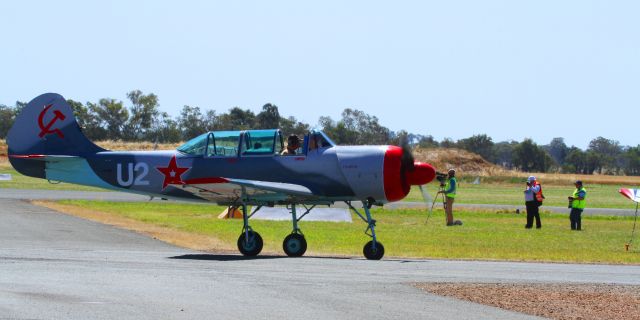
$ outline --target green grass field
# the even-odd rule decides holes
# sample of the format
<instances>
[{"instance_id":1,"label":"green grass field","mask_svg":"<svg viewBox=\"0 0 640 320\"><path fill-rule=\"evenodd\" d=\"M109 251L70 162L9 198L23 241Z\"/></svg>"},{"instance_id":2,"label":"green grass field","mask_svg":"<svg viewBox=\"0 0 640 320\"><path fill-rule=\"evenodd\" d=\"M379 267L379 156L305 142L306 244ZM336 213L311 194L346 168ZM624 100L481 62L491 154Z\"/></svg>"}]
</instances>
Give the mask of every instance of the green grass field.
<instances>
[{"instance_id":1,"label":"green grass field","mask_svg":"<svg viewBox=\"0 0 640 320\"><path fill-rule=\"evenodd\" d=\"M464 221L464 225L459 227L445 227L443 211L435 211L427 225L425 210L389 210L377 209L372 212L377 222L377 232L379 239L385 246L387 257L437 258L493 260L633 264L640 264L640 251L633 246L629 252L625 252L624 245L629 239L633 224L632 218L610 217L583 217L583 232L569 231L569 221L566 215L542 214L543 229L524 230L525 215L480 212L472 211L456 212L456 218ZM227 244L229 249L234 249L242 224L241 219L221 220L216 217L225 208L208 205L164 203L118 203L95 201L63 201L59 203L79 207L83 209L104 212L172 229L215 237ZM306 237L309 245L308 254L318 254L362 256L362 247L369 238L363 234L366 225L354 215L354 223L313 222L301 221L300 226ZM252 227L262 235L265 243L265 250L282 254L282 241L291 229L291 222L251 220ZM637 234L635 243L640 244Z\"/></svg>"},{"instance_id":2,"label":"green grass field","mask_svg":"<svg viewBox=\"0 0 640 320\"><path fill-rule=\"evenodd\" d=\"M469 184L461 184L458 190L456 200L457 203L479 204L499 204L524 205L524 183L521 184L481 184L477 185ZM625 209L634 208L633 203L619 194L618 191L621 187L633 188L635 186L627 186L605 185L600 184L596 185L585 185L587 192L587 206L594 208L620 208ZM574 185L561 186L555 185L547 186L543 185L543 193L545 197L544 205L549 206L567 206L568 202L567 197L571 195L574 190ZM413 187L405 201L423 201L422 195L417 187ZM432 196L436 193L438 186L430 183L427 188Z\"/></svg>"}]
</instances>

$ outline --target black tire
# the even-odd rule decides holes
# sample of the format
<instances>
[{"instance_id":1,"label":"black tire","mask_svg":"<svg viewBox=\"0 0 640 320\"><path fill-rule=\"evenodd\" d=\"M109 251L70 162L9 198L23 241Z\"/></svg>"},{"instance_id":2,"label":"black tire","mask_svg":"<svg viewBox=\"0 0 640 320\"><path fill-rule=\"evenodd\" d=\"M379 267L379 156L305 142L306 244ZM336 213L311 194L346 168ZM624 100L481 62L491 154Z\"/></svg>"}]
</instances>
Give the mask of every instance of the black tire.
<instances>
[{"instance_id":1,"label":"black tire","mask_svg":"<svg viewBox=\"0 0 640 320\"><path fill-rule=\"evenodd\" d=\"M384 255L384 247L381 242L376 242L375 250L373 247L373 241L369 241L364 247L363 250L364 256L369 260L380 260Z\"/></svg>"},{"instance_id":2,"label":"black tire","mask_svg":"<svg viewBox=\"0 0 640 320\"><path fill-rule=\"evenodd\" d=\"M300 234L292 233L285 238L283 242L283 249L286 254L290 257L298 257L303 256L306 251L307 247L307 243L305 237Z\"/></svg>"},{"instance_id":3,"label":"black tire","mask_svg":"<svg viewBox=\"0 0 640 320\"><path fill-rule=\"evenodd\" d=\"M249 242L245 241L245 233L242 233L239 237L237 243L239 251L245 256L254 256L258 255L261 251L263 247L263 241L259 233L253 231L249 231Z\"/></svg>"}]
</instances>

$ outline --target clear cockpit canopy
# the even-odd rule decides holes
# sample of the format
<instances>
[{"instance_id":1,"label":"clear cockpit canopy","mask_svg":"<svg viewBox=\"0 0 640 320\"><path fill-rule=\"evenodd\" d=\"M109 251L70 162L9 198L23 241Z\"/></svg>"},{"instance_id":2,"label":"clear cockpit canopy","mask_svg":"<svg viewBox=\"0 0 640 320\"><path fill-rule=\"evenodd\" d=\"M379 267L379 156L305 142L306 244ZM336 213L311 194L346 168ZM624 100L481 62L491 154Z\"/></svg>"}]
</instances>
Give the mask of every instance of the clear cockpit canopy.
<instances>
[{"instance_id":1,"label":"clear cockpit canopy","mask_svg":"<svg viewBox=\"0 0 640 320\"><path fill-rule=\"evenodd\" d=\"M266 130L224 131L214 131L205 133L190 140L176 149L182 153L194 156L221 157L236 157L239 153L243 156L254 156L277 155L285 149L284 138L279 129L268 129ZM333 147L336 144L320 130L311 130L304 138L304 146L301 146L300 152L306 151L306 152Z\"/></svg>"},{"instance_id":2,"label":"clear cockpit canopy","mask_svg":"<svg viewBox=\"0 0 640 320\"><path fill-rule=\"evenodd\" d=\"M280 131L276 129L270 129L266 130L248 130L244 132L241 153L243 155L273 155L279 153L283 147Z\"/></svg>"}]
</instances>

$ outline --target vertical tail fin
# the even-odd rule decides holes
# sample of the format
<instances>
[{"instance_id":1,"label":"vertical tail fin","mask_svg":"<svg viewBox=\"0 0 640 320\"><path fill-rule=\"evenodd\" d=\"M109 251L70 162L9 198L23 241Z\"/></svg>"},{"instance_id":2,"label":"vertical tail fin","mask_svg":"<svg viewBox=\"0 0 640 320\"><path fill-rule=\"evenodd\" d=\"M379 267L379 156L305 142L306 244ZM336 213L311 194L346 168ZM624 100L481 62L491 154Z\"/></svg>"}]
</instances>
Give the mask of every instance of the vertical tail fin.
<instances>
[{"instance_id":1,"label":"vertical tail fin","mask_svg":"<svg viewBox=\"0 0 640 320\"><path fill-rule=\"evenodd\" d=\"M16 118L14 123L7 136L8 153L10 161L16 170L24 174L37 177L44 177L44 162L40 161L35 162L27 159L30 157L51 155L84 156L105 150L92 143L84 136L74 116L72 108L61 95L53 93L47 93L32 99Z\"/></svg>"}]
</instances>

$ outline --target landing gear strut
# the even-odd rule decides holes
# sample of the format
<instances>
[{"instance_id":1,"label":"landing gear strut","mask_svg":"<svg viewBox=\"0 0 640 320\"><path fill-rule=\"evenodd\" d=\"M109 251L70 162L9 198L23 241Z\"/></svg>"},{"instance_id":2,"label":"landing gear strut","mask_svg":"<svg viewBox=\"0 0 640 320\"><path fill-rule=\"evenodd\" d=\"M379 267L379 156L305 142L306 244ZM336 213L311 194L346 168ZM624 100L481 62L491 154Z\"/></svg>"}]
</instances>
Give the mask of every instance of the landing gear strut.
<instances>
[{"instance_id":1,"label":"landing gear strut","mask_svg":"<svg viewBox=\"0 0 640 320\"><path fill-rule=\"evenodd\" d=\"M298 226L298 221L303 217L310 212L310 211L314 206L306 210L304 214L298 218L296 211L296 205L292 204L290 209L292 216L292 233L285 238L283 242L283 249L286 254L291 257L299 257L303 255L306 251L307 247L307 243L305 238Z\"/></svg>"},{"instance_id":2,"label":"landing gear strut","mask_svg":"<svg viewBox=\"0 0 640 320\"><path fill-rule=\"evenodd\" d=\"M350 209L354 211L367 225L367 230L366 228L365 233L373 239L365 244L363 249L363 253L366 258L370 260L380 260L384 255L384 247L382 243L378 242L376 237L375 228L376 220L372 218L370 211L371 205L371 201L367 200L362 202L363 206L363 210L365 211L366 218L354 207L352 206L350 202L346 202Z\"/></svg>"},{"instance_id":3,"label":"landing gear strut","mask_svg":"<svg viewBox=\"0 0 640 320\"><path fill-rule=\"evenodd\" d=\"M241 253L246 256L254 256L258 255L261 251L263 247L263 241L259 233L253 231L249 225L249 221L250 215L247 214L247 207L244 203L242 206L243 222L243 228L242 232L237 241L238 248Z\"/></svg>"}]
</instances>

